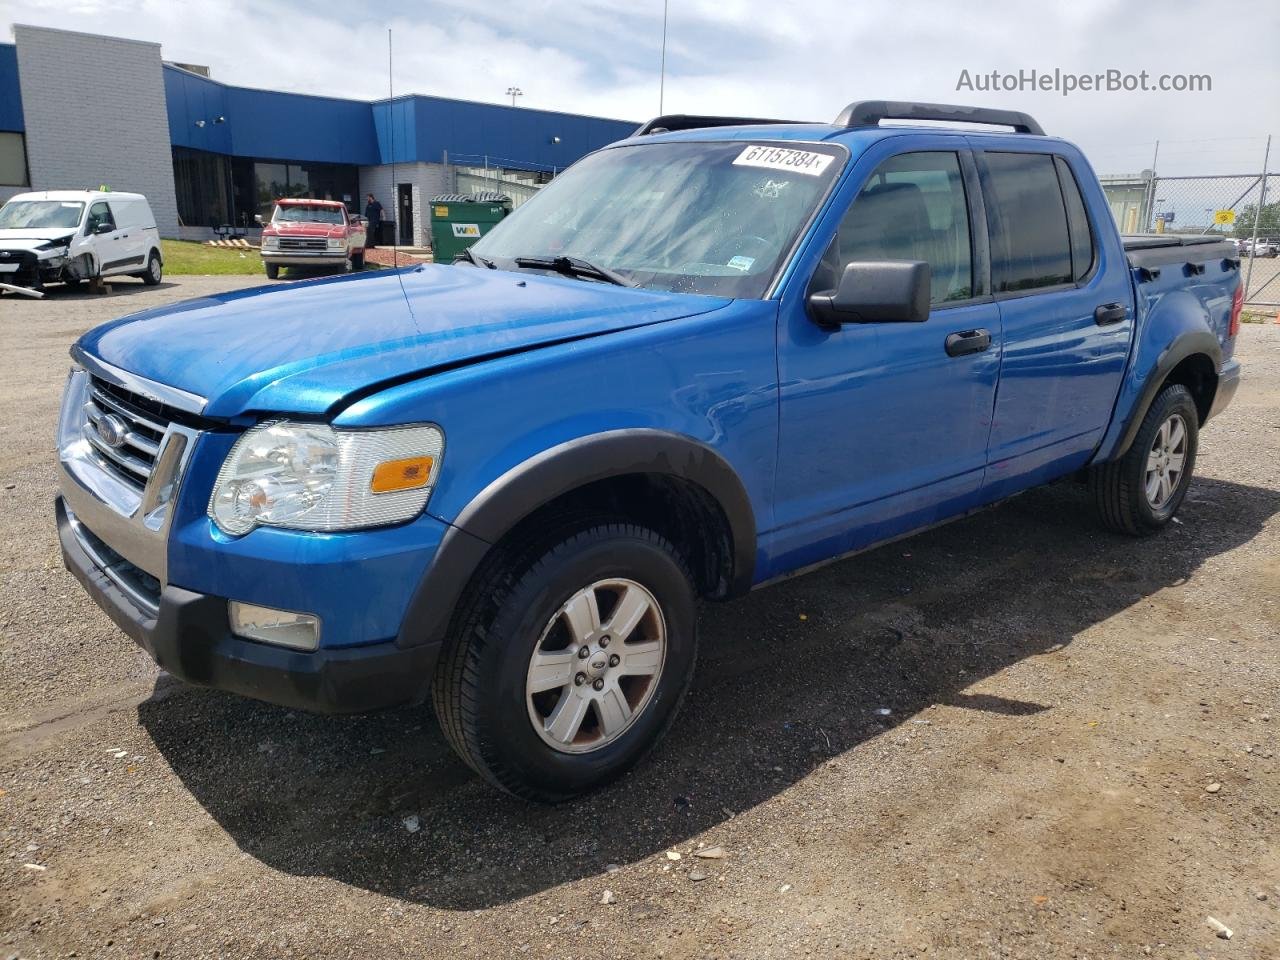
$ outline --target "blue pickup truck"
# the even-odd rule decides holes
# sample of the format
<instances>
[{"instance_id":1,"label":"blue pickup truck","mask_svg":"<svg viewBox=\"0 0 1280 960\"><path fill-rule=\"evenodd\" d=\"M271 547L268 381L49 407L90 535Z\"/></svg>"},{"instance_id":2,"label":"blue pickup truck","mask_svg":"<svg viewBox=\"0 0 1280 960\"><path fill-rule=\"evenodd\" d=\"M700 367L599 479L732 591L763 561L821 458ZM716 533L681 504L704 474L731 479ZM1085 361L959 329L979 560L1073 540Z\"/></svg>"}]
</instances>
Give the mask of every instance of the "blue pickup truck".
<instances>
[{"instance_id":1,"label":"blue pickup truck","mask_svg":"<svg viewBox=\"0 0 1280 960\"><path fill-rule=\"evenodd\" d=\"M725 600L802 570L967 514L1037 485L1072 476L1087 481L1105 527L1131 536L1158 532L1180 507L1193 471L1199 429L1231 400L1241 374L1232 355L1242 302L1236 251L1215 239L1119 236L1098 182L1081 152L1018 112L881 101L851 103L831 125L668 115L576 163L454 262L233 292L135 314L89 331L75 345L59 425L57 522L66 566L126 633L179 679L293 707L333 713L431 701L459 756L493 784L531 800L561 801L619 775L648 751L672 722L695 667L697 600Z\"/></svg>"}]
</instances>

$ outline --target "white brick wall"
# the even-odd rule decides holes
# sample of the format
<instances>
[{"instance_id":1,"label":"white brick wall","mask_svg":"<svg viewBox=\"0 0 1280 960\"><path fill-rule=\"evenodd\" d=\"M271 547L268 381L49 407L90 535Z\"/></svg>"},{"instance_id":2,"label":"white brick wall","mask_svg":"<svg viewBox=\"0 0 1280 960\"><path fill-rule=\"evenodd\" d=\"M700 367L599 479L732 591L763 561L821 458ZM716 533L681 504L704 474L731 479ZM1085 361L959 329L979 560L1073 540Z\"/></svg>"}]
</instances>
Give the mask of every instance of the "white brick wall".
<instances>
[{"instance_id":1,"label":"white brick wall","mask_svg":"<svg viewBox=\"0 0 1280 960\"><path fill-rule=\"evenodd\" d=\"M431 197L453 191L449 182L451 178L443 165L424 163L395 164L395 184L408 183L412 185L413 208L413 246L428 246L430 227L429 202ZM364 209L367 193L373 192L384 208L384 218L398 219L396 208L398 193L392 180L390 165L359 168L360 210Z\"/></svg>"},{"instance_id":2,"label":"white brick wall","mask_svg":"<svg viewBox=\"0 0 1280 960\"><path fill-rule=\"evenodd\" d=\"M159 44L155 44L17 24L14 29L25 119L27 152L32 189L86 189L105 184L118 191L140 192L148 196L161 236L177 237L178 215Z\"/></svg>"}]
</instances>

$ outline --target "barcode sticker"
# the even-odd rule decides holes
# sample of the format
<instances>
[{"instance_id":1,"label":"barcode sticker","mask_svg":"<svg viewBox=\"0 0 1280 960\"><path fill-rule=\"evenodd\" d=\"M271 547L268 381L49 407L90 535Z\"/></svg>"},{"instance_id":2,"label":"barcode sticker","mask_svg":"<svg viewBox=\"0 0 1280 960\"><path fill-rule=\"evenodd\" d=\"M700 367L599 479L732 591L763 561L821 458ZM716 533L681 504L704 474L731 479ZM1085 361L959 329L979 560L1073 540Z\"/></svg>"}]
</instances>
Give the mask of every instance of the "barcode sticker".
<instances>
[{"instance_id":1,"label":"barcode sticker","mask_svg":"<svg viewBox=\"0 0 1280 960\"><path fill-rule=\"evenodd\" d=\"M798 172L810 176L820 176L835 158L831 154L769 145L750 145L744 149L740 155L732 161L733 165L748 166L774 170Z\"/></svg>"}]
</instances>

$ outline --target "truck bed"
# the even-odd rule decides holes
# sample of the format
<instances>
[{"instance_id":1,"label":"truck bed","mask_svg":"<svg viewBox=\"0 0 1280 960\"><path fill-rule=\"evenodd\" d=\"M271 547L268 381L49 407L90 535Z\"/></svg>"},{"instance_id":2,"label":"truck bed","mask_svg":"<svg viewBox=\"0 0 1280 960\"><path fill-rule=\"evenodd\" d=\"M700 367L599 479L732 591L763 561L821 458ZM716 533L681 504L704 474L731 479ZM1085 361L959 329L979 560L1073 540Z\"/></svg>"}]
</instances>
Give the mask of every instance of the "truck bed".
<instances>
[{"instance_id":1,"label":"truck bed","mask_svg":"<svg viewBox=\"0 0 1280 960\"><path fill-rule=\"evenodd\" d=\"M1217 236L1145 235L1125 235L1120 238L1132 268L1149 267L1180 262L1192 262L1201 263L1214 259L1224 259L1237 260L1239 255L1234 245Z\"/></svg>"}]
</instances>

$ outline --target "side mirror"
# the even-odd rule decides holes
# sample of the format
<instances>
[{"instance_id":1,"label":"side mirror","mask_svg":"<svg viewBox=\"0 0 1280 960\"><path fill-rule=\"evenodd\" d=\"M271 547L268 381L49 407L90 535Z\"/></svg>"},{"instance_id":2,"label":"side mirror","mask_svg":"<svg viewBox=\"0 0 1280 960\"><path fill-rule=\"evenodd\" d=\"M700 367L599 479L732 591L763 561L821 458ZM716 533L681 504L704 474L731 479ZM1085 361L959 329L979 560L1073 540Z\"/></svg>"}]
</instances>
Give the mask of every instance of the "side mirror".
<instances>
[{"instance_id":1,"label":"side mirror","mask_svg":"<svg viewBox=\"0 0 1280 960\"><path fill-rule=\"evenodd\" d=\"M930 309L931 273L929 264L923 261L883 260L879 261L854 261L847 264L836 290L815 291L809 295L808 304L811 315L820 326L837 327L846 323L883 322L922 322L928 319Z\"/></svg>"},{"instance_id":2,"label":"side mirror","mask_svg":"<svg viewBox=\"0 0 1280 960\"><path fill-rule=\"evenodd\" d=\"M254 220L259 226L263 225L263 216L260 214L254 214Z\"/></svg>"},{"instance_id":3,"label":"side mirror","mask_svg":"<svg viewBox=\"0 0 1280 960\"><path fill-rule=\"evenodd\" d=\"M98 222L94 228L93 233L98 235L105 234L112 232L115 230L114 224L107 222Z\"/></svg>"}]
</instances>

